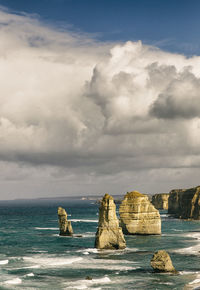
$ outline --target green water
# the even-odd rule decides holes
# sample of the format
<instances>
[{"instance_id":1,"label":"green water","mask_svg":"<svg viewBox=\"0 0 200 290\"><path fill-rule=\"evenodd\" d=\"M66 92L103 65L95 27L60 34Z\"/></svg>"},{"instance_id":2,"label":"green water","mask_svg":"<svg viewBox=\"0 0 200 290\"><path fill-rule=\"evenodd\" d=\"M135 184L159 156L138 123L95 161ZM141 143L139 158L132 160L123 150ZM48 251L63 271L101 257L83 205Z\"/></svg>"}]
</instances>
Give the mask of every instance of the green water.
<instances>
[{"instance_id":1,"label":"green water","mask_svg":"<svg viewBox=\"0 0 200 290\"><path fill-rule=\"evenodd\" d=\"M74 200L50 200L37 202L0 202L0 289L185 289L198 289L198 281L200 274L199 252L200 248L200 221L186 221L170 218L165 211L161 212L162 222L162 236L126 236L127 249L119 251L99 251L93 248L98 218L98 206L90 201ZM150 261L153 253L160 249L166 249L170 254L175 268L179 271L179 275L157 274L152 271ZM57 210L58 205L67 209L75 234L82 234L83 238L59 237L58 233ZM90 276L93 280L85 280L86 276Z\"/></svg>"}]
</instances>

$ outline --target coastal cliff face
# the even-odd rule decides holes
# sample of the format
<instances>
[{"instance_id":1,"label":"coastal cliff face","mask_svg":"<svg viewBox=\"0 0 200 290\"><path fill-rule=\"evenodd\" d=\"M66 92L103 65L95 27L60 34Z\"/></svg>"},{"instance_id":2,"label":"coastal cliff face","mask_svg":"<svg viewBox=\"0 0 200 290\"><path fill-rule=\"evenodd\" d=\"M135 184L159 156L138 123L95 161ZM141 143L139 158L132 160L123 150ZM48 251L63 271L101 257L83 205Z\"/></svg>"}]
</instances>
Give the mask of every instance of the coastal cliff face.
<instances>
[{"instance_id":1,"label":"coastal cliff face","mask_svg":"<svg viewBox=\"0 0 200 290\"><path fill-rule=\"evenodd\" d=\"M60 235L63 236L71 236L73 235L73 231L71 223L72 222L67 220L67 215L66 211L62 207L58 207L58 217L59 221Z\"/></svg>"},{"instance_id":2,"label":"coastal cliff face","mask_svg":"<svg viewBox=\"0 0 200 290\"><path fill-rule=\"evenodd\" d=\"M120 206L119 212L120 214L120 225L122 228L124 234L137 234L146 235L161 234L161 221L159 211L153 206L149 200L147 195L142 194L136 191L134 191L126 194Z\"/></svg>"},{"instance_id":3,"label":"coastal cliff face","mask_svg":"<svg viewBox=\"0 0 200 290\"><path fill-rule=\"evenodd\" d=\"M168 202L169 194L162 193L160 194L156 194L152 196L152 203L155 207L157 209L163 209L167 210L168 208Z\"/></svg>"},{"instance_id":4,"label":"coastal cliff face","mask_svg":"<svg viewBox=\"0 0 200 290\"><path fill-rule=\"evenodd\" d=\"M200 186L198 186L193 188L187 189L180 189L172 190L170 193L168 203L168 213L171 214L175 215L177 217L184 219L192 219L199 220L200 218Z\"/></svg>"},{"instance_id":5,"label":"coastal cliff face","mask_svg":"<svg viewBox=\"0 0 200 290\"><path fill-rule=\"evenodd\" d=\"M98 229L96 233L95 246L96 248L103 249L122 249L126 247L126 243L124 237L121 227L119 227L119 222L116 215L116 206L113 199L110 195L106 194L105 194L101 202L99 210L99 220Z\"/></svg>"}]
</instances>

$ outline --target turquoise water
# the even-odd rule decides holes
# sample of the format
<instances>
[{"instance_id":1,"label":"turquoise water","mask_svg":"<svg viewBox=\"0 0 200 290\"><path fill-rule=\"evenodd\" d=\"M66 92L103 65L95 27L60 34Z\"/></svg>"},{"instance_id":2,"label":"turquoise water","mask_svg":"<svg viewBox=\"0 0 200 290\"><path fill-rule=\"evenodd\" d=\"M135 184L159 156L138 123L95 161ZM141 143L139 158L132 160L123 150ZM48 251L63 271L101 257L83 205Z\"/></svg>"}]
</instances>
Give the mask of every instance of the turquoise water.
<instances>
[{"instance_id":1,"label":"turquoise water","mask_svg":"<svg viewBox=\"0 0 200 290\"><path fill-rule=\"evenodd\" d=\"M0 202L0 289L155 289L198 289L198 282L200 282L200 253L200 221L186 221L170 218L165 211L161 211L162 223L162 236L126 236L127 249L117 251L100 251L94 248L95 235L98 219L98 206L91 201L65 200ZM152 271L150 261L154 251L165 248L170 254L175 268L179 271L179 275L157 274ZM57 209L58 205L64 207L69 215L75 233L84 235L80 238L62 237L58 236ZM86 276L90 276L93 280L85 280Z\"/></svg>"}]
</instances>

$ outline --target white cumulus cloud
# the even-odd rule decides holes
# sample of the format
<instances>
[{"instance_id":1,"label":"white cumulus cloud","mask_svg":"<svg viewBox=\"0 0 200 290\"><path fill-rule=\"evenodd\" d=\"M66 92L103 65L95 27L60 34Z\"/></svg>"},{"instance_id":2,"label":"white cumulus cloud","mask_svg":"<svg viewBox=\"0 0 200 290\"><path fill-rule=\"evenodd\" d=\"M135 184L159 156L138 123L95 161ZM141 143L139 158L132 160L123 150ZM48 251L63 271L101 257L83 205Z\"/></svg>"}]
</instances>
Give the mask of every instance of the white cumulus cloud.
<instances>
[{"instance_id":1,"label":"white cumulus cloud","mask_svg":"<svg viewBox=\"0 0 200 290\"><path fill-rule=\"evenodd\" d=\"M200 57L185 58L185 56L162 51L155 47L144 45L140 42L114 43L100 43L83 34L57 30L46 26L37 20L27 15L19 16L1 10L0 15L0 167L7 169L0 176L3 185L2 192L9 192L13 189L12 197L22 192L22 196L45 195L53 195L88 192L97 194L106 191L113 193L122 193L135 188L144 192L167 191L174 186L190 186L198 182L196 171L200 165ZM38 180L37 186L30 186Z\"/></svg>"}]
</instances>

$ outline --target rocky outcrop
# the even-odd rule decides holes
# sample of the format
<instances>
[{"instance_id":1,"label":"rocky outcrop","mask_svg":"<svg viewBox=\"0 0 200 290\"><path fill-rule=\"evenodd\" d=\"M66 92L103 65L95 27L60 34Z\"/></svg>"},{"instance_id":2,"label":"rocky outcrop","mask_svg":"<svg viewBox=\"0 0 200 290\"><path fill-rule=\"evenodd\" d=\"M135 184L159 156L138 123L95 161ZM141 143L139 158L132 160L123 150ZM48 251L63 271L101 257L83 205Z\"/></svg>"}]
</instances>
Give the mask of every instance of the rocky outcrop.
<instances>
[{"instance_id":1,"label":"rocky outcrop","mask_svg":"<svg viewBox=\"0 0 200 290\"><path fill-rule=\"evenodd\" d=\"M125 196L121 204L119 209L120 217L120 225L123 229L123 233L133 235L133 234L148 235L161 234L161 221L159 211L153 206L149 200L147 195L142 194L136 191L128 192Z\"/></svg>"},{"instance_id":2,"label":"rocky outcrop","mask_svg":"<svg viewBox=\"0 0 200 290\"><path fill-rule=\"evenodd\" d=\"M180 201L182 194L185 190L186 189L175 189L171 191L170 191L169 195L168 204L168 212L169 214L173 214L177 216L178 217L179 217L180 205Z\"/></svg>"},{"instance_id":3,"label":"rocky outcrop","mask_svg":"<svg viewBox=\"0 0 200 290\"><path fill-rule=\"evenodd\" d=\"M151 265L153 269L157 272L173 272L173 273L177 272L174 267L172 263L171 259L168 253L164 250L160 250L155 253L154 254L151 260Z\"/></svg>"},{"instance_id":4,"label":"rocky outcrop","mask_svg":"<svg viewBox=\"0 0 200 290\"><path fill-rule=\"evenodd\" d=\"M172 214L176 217L183 219L192 219L199 220L200 218L200 186L198 186L193 188L187 189L180 189L172 190L170 193L168 203L168 214Z\"/></svg>"},{"instance_id":5,"label":"rocky outcrop","mask_svg":"<svg viewBox=\"0 0 200 290\"><path fill-rule=\"evenodd\" d=\"M58 207L58 217L59 221L60 235L63 236L71 236L73 235L73 231L71 223L72 222L67 220L67 215L66 211L62 207Z\"/></svg>"},{"instance_id":6,"label":"rocky outcrop","mask_svg":"<svg viewBox=\"0 0 200 290\"><path fill-rule=\"evenodd\" d=\"M116 215L116 206L113 199L110 195L106 194L105 194L101 202L99 209L99 220L98 229L96 233L95 246L96 248L101 249L123 249L126 247L126 243L122 231L121 227L119 227L119 222Z\"/></svg>"},{"instance_id":7,"label":"rocky outcrop","mask_svg":"<svg viewBox=\"0 0 200 290\"><path fill-rule=\"evenodd\" d=\"M169 194L165 193L159 193L161 194L156 194L152 196L152 203L155 207L157 209L163 209L167 210L168 208L168 202Z\"/></svg>"}]
</instances>

